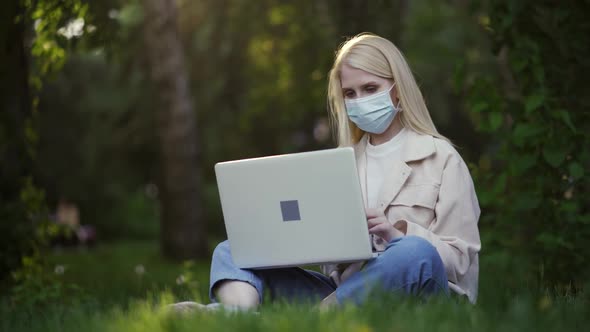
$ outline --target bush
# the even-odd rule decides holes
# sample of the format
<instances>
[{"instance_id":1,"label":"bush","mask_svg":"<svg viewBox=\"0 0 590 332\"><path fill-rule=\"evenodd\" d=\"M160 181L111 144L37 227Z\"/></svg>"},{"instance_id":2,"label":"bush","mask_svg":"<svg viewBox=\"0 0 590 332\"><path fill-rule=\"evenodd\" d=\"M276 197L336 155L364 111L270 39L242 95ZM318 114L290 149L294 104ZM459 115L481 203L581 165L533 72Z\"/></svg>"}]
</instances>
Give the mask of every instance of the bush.
<instances>
[{"instance_id":1,"label":"bush","mask_svg":"<svg viewBox=\"0 0 590 332\"><path fill-rule=\"evenodd\" d=\"M585 16L590 10L590 2L577 2L564 6L557 2L493 0L486 2L490 15L479 20L490 33L499 62L498 77L478 77L470 87L469 106L475 117L480 118L479 129L493 136L492 148L482 158L474 171L480 202L483 208L481 223L485 252L504 251L526 269L531 277L545 284L580 285L589 276L584 259L590 255L586 241L590 236L589 186L590 144L589 86L587 78L590 73L590 27Z\"/></svg>"}]
</instances>

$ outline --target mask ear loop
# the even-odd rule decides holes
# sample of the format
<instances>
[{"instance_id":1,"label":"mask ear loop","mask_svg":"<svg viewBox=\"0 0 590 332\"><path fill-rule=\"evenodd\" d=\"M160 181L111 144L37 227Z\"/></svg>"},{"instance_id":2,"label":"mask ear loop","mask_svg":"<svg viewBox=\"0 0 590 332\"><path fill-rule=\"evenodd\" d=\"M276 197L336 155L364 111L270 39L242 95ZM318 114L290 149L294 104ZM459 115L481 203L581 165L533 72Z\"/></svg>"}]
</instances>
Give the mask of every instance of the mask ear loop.
<instances>
[{"instance_id":1,"label":"mask ear loop","mask_svg":"<svg viewBox=\"0 0 590 332\"><path fill-rule=\"evenodd\" d=\"M398 110L396 111L401 112L403 109L400 107L401 103L401 99L398 98L398 102L396 106L394 103L394 107ZM391 93L391 90L396 86L396 82L394 81L393 85L390 87L389 92ZM392 99L392 103L393 105L393 101ZM391 99L391 94L390 96Z\"/></svg>"},{"instance_id":2,"label":"mask ear loop","mask_svg":"<svg viewBox=\"0 0 590 332\"><path fill-rule=\"evenodd\" d=\"M402 108L400 107L401 103L401 100L398 101L397 106L393 104L393 101L390 94L392 89L396 86L396 82L394 80L394 82L392 85L388 90L389 95L390 99L392 102L392 104L394 107L398 112L398 113L402 111ZM372 134L371 133L367 133L368 135L368 142L370 142L372 138ZM366 151L365 149L365 153L366 155ZM366 158L368 157L366 156L365 156Z\"/></svg>"}]
</instances>

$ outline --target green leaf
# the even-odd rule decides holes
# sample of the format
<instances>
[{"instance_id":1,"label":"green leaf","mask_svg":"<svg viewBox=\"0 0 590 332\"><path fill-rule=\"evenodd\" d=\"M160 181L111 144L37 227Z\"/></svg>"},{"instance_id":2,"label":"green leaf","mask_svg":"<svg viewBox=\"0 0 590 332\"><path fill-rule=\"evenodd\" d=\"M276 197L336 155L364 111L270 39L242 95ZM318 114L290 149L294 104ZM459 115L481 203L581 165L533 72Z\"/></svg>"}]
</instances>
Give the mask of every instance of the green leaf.
<instances>
[{"instance_id":1,"label":"green leaf","mask_svg":"<svg viewBox=\"0 0 590 332\"><path fill-rule=\"evenodd\" d=\"M522 146L526 140L539 134L543 131L542 127L527 123L518 123L515 127L513 134L514 139L514 143L519 146Z\"/></svg>"},{"instance_id":2,"label":"green leaf","mask_svg":"<svg viewBox=\"0 0 590 332\"><path fill-rule=\"evenodd\" d=\"M567 149L563 148L555 147L547 147L547 146L543 148L543 156L546 161L553 167L556 168L560 166L563 162L565 159L567 153Z\"/></svg>"},{"instance_id":3,"label":"green leaf","mask_svg":"<svg viewBox=\"0 0 590 332\"><path fill-rule=\"evenodd\" d=\"M485 191L481 190L482 191L479 191L477 197L478 195L479 204L483 207L487 207L493 204L496 199L497 198L495 194L490 191Z\"/></svg>"},{"instance_id":4,"label":"green leaf","mask_svg":"<svg viewBox=\"0 0 590 332\"><path fill-rule=\"evenodd\" d=\"M514 156L513 162L511 164L512 168L511 169L515 174L516 175L521 175L526 171L532 167L537 161L537 155L535 154L519 154Z\"/></svg>"},{"instance_id":5,"label":"green leaf","mask_svg":"<svg viewBox=\"0 0 590 332\"><path fill-rule=\"evenodd\" d=\"M515 196L512 202L512 207L517 211L527 211L532 210L538 207L541 201L540 197L539 197L533 193L529 192L524 192L519 195Z\"/></svg>"},{"instance_id":6,"label":"green leaf","mask_svg":"<svg viewBox=\"0 0 590 332\"><path fill-rule=\"evenodd\" d=\"M577 133L577 131L572 121L568 111L564 110L560 110L559 113L560 116L564 123L575 133Z\"/></svg>"},{"instance_id":7,"label":"green leaf","mask_svg":"<svg viewBox=\"0 0 590 332\"><path fill-rule=\"evenodd\" d=\"M506 185L507 174L506 173L502 173L496 180L493 186L493 193L497 195L499 195L505 191Z\"/></svg>"},{"instance_id":8,"label":"green leaf","mask_svg":"<svg viewBox=\"0 0 590 332\"><path fill-rule=\"evenodd\" d=\"M489 118L491 130L497 130L500 126L502 123L503 117L501 113L499 112L491 112L489 116Z\"/></svg>"},{"instance_id":9,"label":"green leaf","mask_svg":"<svg viewBox=\"0 0 590 332\"><path fill-rule=\"evenodd\" d=\"M561 236L546 232L542 232L544 233L540 233L535 240L543 244L543 246L551 248L555 248L562 247L568 249L573 249L573 246L571 244L564 240L562 236Z\"/></svg>"},{"instance_id":10,"label":"green leaf","mask_svg":"<svg viewBox=\"0 0 590 332\"><path fill-rule=\"evenodd\" d=\"M525 113L529 113L539 108L543 103L545 99L543 95L537 95L539 94L528 96L525 105Z\"/></svg>"},{"instance_id":11,"label":"green leaf","mask_svg":"<svg viewBox=\"0 0 590 332\"><path fill-rule=\"evenodd\" d=\"M488 103L484 101L481 101L477 103L472 107L472 111L476 113L478 113L485 110L489 107L489 105Z\"/></svg>"},{"instance_id":12,"label":"green leaf","mask_svg":"<svg viewBox=\"0 0 590 332\"><path fill-rule=\"evenodd\" d=\"M577 180L578 179L582 178L584 175L584 169L580 164L576 162L571 162L573 163L570 163L568 168L570 176Z\"/></svg>"},{"instance_id":13,"label":"green leaf","mask_svg":"<svg viewBox=\"0 0 590 332\"><path fill-rule=\"evenodd\" d=\"M560 201L559 207L560 211L564 213L568 213L577 214L579 210L578 205L576 202L568 201L562 201L564 200Z\"/></svg>"}]
</instances>

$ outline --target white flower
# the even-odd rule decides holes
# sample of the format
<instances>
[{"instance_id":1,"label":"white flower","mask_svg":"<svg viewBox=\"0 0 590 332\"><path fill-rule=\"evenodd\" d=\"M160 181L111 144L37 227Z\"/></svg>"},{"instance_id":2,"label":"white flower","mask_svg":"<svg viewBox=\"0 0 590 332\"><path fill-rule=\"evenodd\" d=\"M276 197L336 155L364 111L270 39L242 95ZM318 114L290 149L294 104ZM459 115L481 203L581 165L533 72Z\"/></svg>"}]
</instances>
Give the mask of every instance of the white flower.
<instances>
[{"instance_id":1,"label":"white flower","mask_svg":"<svg viewBox=\"0 0 590 332\"><path fill-rule=\"evenodd\" d=\"M177 276L176 283L179 285L183 284L185 281L185 277L182 275L181 274L178 278Z\"/></svg>"},{"instance_id":2,"label":"white flower","mask_svg":"<svg viewBox=\"0 0 590 332\"><path fill-rule=\"evenodd\" d=\"M135 273L141 276L142 275L145 273L145 269L143 265L140 264L135 267Z\"/></svg>"},{"instance_id":3,"label":"white flower","mask_svg":"<svg viewBox=\"0 0 590 332\"><path fill-rule=\"evenodd\" d=\"M65 271L65 267L62 265L56 265L54 269L54 273L60 275L62 275Z\"/></svg>"},{"instance_id":4,"label":"white flower","mask_svg":"<svg viewBox=\"0 0 590 332\"><path fill-rule=\"evenodd\" d=\"M65 26L58 29L57 33L67 38L68 39L70 39L74 37L79 37L83 35L83 30L85 22L83 18L75 18L77 19L70 20Z\"/></svg>"},{"instance_id":5,"label":"white flower","mask_svg":"<svg viewBox=\"0 0 590 332\"><path fill-rule=\"evenodd\" d=\"M108 13L108 17L112 19L117 19L119 16L119 11L116 9L110 9Z\"/></svg>"}]
</instances>

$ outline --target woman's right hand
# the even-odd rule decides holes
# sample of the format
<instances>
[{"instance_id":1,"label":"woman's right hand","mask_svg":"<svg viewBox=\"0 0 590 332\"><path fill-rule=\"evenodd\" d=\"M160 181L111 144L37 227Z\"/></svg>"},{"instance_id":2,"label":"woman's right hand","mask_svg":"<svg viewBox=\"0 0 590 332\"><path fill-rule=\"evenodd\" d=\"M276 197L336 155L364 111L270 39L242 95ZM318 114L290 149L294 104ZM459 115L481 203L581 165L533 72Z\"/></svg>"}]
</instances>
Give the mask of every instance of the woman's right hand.
<instances>
[{"instance_id":1,"label":"woman's right hand","mask_svg":"<svg viewBox=\"0 0 590 332\"><path fill-rule=\"evenodd\" d=\"M366 209L366 214L369 231L370 234L376 235L388 242L395 239L406 235L392 225L382 211L375 209Z\"/></svg>"}]
</instances>

